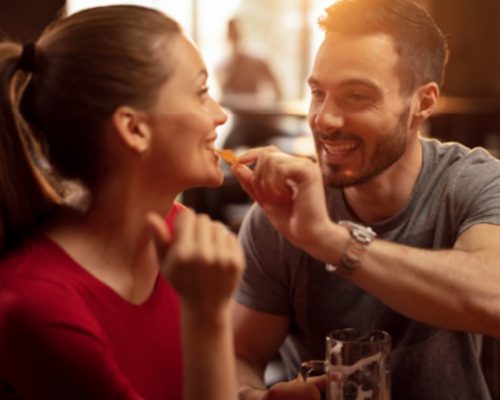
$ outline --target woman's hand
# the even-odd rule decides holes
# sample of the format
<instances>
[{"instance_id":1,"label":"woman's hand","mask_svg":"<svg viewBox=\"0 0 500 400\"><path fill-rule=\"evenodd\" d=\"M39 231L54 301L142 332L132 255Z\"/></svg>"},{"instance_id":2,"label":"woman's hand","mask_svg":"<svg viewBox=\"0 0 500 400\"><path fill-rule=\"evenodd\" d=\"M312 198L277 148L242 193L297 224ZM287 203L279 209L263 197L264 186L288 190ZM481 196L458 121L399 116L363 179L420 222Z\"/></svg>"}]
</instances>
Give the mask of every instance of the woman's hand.
<instances>
[{"instance_id":1,"label":"woman's hand","mask_svg":"<svg viewBox=\"0 0 500 400\"><path fill-rule=\"evenodd\" d=\"M236 286L245 264L242 250L236 236L232 233L221 223L212 221L207 215L198 215L189 210L178 213L174 226L174 233L170 238L164 219L157 214L153 213L148 214L148 222L153 232L156 244L159 251L162 273L178 292L184 307L200 316L211 316L218 311L226 309L229 304L229 300Z\"/></svg>"}]
</instances>

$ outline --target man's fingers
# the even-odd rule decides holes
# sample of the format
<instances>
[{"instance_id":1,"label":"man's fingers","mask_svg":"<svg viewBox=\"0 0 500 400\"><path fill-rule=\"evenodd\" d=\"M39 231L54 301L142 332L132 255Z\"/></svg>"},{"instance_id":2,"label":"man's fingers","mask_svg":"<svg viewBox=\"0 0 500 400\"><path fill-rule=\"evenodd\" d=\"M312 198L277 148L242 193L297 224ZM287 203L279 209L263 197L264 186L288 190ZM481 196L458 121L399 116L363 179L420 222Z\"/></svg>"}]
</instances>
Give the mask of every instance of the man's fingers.
<instances>
[{"instance_id":1,"label":"man's fingers","mask_svg":"<svg viewBox=\"0 0 500 400\"><path fill-rule=\"evenodd\" d=\"M261 202L261 198L259 194L254 185L254 173L248 166L241 164L236 164L232 169L234 174L240 183L242 187L249 196L257 202L259 203Z\"/></svg>"},{"instance_id":2,"label":"man's fingers","mask_svg":"<svg viewBox=\"0 0 500 400\"><path fill-rule=\"evenodd\" d=\"M281 150L280 149L273 145L268 146L252 148L243 153L238 156L238 161L242 164L246 164L251 163L255 161L264 154L267 153L279 152Z\"/></svg>"}]
</instances>

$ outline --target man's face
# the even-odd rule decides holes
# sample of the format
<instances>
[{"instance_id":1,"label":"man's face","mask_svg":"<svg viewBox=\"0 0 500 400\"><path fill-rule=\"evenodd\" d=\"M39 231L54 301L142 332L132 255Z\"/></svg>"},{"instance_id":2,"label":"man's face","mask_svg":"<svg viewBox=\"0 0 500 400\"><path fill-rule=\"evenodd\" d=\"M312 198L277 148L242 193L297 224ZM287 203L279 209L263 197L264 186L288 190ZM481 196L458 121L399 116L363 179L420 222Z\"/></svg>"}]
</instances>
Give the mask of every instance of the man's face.
<instances>
[{"instance_id":1,"label":"man's face","mask_svg":"<svg viewBox=\"0 0 500 400\"><path fill-rule=\"evenodd\" d=\"M395 72L395 67L398 57L394 49L392 39L383 34L361 36L350 36L328 35L318 51L309 82L312 96L309 113L309 123L313 133L318 156L326 184L335 187L344 187L364 183L383 172L400 159L406 150L408 137L410 112L409 100L400 96L400 81Z\"/></svg>"}]
</instances>

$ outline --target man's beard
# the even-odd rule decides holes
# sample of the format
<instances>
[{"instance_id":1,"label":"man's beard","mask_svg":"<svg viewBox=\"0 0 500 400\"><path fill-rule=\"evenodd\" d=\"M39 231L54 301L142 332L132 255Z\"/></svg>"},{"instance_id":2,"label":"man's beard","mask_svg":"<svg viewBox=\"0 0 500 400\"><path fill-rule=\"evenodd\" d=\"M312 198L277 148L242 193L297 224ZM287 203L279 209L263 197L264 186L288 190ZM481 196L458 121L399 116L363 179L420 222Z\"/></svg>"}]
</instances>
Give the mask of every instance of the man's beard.
<instances>
[{"instance_id":1,"label":"man's beard","mask_svg":"<svg viewBox=\"0 0 500 400\"><path fill-rule=\"evenodd\" d=\"M375 150L371 156L360 169L353 171L351 175L346 174L344 166L330 165L325 163L321 163L321 167L323 172L324 181L326 185L335 188L342 188L366 183L375 177L381 174L401 158L407 147L407 122L410 111L408 106L400 115L399 119L395 127L386 135L381 140L377 141ZM361 140L357 134L343 132L339 132L338 136L344 138L350 137Z\"/></svg>"}]
</instances>

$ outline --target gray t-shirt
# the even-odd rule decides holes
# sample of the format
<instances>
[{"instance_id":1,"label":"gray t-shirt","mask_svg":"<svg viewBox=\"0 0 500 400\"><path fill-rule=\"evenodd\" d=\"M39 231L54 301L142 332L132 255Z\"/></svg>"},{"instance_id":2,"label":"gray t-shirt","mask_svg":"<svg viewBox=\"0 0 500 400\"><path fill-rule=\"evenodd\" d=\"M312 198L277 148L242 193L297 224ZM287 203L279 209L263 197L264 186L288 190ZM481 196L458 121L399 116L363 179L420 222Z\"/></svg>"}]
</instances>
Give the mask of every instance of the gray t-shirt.
<instances>
[{"instance_id":1,"label":"gray t-shirt","mask_svg":"<svg viewBox=\"0 0 500 400\"><path fill-rule=\"evenodd\" d=\"M376 298L334 273L327 272L324 265L292 245L274 229L258 207L254 207L246 218L240 232L247 259L247 269L235 297L239 302L255 310L280 315L290 316L292 320L291 332L280 350L286 366L289 379L296 378L301 360L324 358L325 337L331 330L347 327L366 329L377 328L389 331L393 340L392 360L392 400L481 400L490 398L481 369L479 357L481 342L480 335L437 328L411 320L388 307ZM401 212L387 220L371 225L380 238L420 248L445 249L452 248L458 236L470 226L480 223L500 225L500 162L481 149L470 150L456 143L441 143L435 139L423 139L423 166L408 204ZM343 219L357 221L346 203L342 191L329 188L326 193L331 218L336 221ZM449 292L451 302L455 293Z\"/></svg>"}]
</instances>

